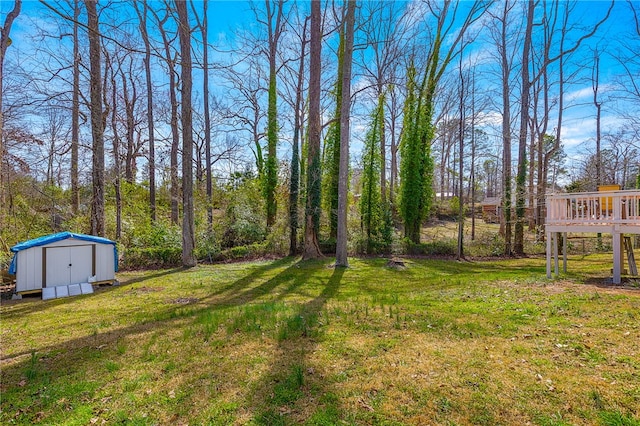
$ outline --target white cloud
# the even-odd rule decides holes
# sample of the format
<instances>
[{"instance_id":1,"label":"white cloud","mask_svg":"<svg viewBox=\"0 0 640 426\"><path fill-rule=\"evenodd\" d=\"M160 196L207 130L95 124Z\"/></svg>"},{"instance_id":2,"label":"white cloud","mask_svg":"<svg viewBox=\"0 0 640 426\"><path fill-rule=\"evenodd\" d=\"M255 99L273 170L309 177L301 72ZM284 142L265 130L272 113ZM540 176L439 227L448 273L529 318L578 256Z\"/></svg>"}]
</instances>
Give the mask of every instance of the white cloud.
<instances>
[{"instance_id":1,"label":"white cloud","mask_svg":"<svg viewBox=\"0 0 640 426\"><path fill-rule=\"evenodd\" d=\"M566 94L564 99L566 103L570 103L578 101L587 101L592 102L593 98L593 90L592 86L588 86L580 89L575 90ZM598 88L599 96L616 90L616 86L613 84L607 83L609 84L600 84Z\"/></svg>"},{"instance_id":2,"label":"white cloud","mask_svg":"<svg viewBox=\"0 0 640 426\"><path fill-rule=\"evenodd\" d=\"M490 111L483 113L479 113L478 122L479 125L494 126L501 126L502 122L502 114L496 111Z\"/></svg>"},{"instance_id":3,"label":"white cloud","mask_svg":"<svg viewBox=\"0 0 640 426\"><path fill-rule=\"evenodd\" d=\"M561 139L566 150L570 151L585 143L591 143L595 144L596 130L596 117L584 117L582 118L568 118L563 124ZM604 135L614 131L624 125L625 120L619 117L611 115L601 117L601 134Z\"/></svg>"}]
</instances>

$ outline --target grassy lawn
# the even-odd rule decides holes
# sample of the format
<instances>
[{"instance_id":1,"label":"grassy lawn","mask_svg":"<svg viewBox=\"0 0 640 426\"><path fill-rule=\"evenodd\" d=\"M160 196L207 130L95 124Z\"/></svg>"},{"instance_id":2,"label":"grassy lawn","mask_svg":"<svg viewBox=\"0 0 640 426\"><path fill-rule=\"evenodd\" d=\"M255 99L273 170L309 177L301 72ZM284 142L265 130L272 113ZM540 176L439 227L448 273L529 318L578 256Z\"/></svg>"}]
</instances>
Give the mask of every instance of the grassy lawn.
<instances>
[{"instance_id":1,"label":"grassy lawn","mask_svg":"<svg viewBox=\"0 0 640 426\"><path fill-rule=\"evenodd\" d=\"M87 296L48 301L32 300L5 303L0 309L1 363L2 367L0 424L77 424L192 425L196 424L419 425L433 424L640 425L640 290L636 281L624 289L601 285L611 266L610 255L570 256L570 272L558 280L546 280L543 257L485 262L408 259L406 269L387 268L385 259L351 259L352 268L333 270L330 260L300 263L297 259L201 266L190 269L120 273L121 284Z\"/></svg>"}]
</instances>

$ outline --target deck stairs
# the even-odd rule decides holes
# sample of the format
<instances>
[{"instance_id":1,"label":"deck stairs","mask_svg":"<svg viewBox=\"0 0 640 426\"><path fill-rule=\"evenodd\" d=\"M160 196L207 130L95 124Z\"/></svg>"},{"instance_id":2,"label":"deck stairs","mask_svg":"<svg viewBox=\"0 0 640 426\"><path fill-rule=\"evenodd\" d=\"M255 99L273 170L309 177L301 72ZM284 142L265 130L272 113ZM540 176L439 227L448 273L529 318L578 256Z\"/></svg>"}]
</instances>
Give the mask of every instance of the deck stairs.
<instances>
[{"instance_id":1,"label":"deck stairs","mask_svg":"<svg viewBox=\"0 0 640 426\"><path fill-rule=\"evenodd\" d=\"M630 275L634 276L638 275L637 265L636 265L632 242L630 236L624 236L624 247L627 254L627 260L628 262Z\"/></svg>"}]
</instances>

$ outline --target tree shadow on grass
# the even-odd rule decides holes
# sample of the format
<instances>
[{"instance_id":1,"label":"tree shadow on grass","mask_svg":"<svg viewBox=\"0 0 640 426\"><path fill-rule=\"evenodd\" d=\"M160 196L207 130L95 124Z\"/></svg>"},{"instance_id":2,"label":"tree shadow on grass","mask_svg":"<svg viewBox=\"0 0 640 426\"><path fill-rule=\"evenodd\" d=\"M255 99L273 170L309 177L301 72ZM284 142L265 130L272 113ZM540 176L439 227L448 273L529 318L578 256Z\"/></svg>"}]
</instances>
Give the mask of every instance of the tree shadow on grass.
<instances>
[{"instance_id":1,"label":"tree shadow on grass","mask_svg":"<svg viewBox=\"0 0 640 426\"><path fill-rule=\"evenodd\" d=\"M324 265L310 264L308 273L298 271L299 266L292 257L261 265L232 283L217 289L193 306L183 306L169 302L149 312L127 318L128 325L121 328L112 328L101 332L99 326L95 325L94 332L78 337L40 346L36 345L19 353L3 353L0 365L3 371L2 391L9 397L3 398L2 413L18 413L21 418L28 422L37 417L38 413L56 409L49 402L41 401L37 404L24 404L24 395L38 393L40 389L62 387L70 381L78 380L74 375L79 372L105 369L105 363L113 366L125 359L120 351L121 342L148 342L150 334L160 336L180 327L188 328L195 325L200 315L230 307L247 305L263 297L265 301L284 298L306 283L308 276ZM332 278L319 296L301 307L300 312L317 313L327 299L335 294L340 279ZM176 269L126 281L122 285L131 285L181 271ZM64 396L70 401L86 398L86 392L78 395L68 394ZM267 278L270 273L286 265L290 266ZM272 293L281 285L276 298ZM98 388L107 384L99 383ZM70 299L64 303L74 302ZM97 317L96 323L102 319Z\"/></svg>"},{"instance_id":2,"label":"tree shadow on grass","mask_svg":"<svg viewBox=\"0 0 640 426\"><path fill-rule=\"evenodd\" d=\"M28 423L40 411L56 410L52 402L30 405L19 401L26 401L25 396L37 394L42 386L49 388L62 387L71 380L75 380L74 373L105 369L105 365L116 366L128 357L118 351L122 341L132 345L151 345L155 336L161 336L177 330L199 333L202 327L198 323L199 317L222 312L224 321L246 321L245 308L276 303L287 303L282 312L287 313L286 318L279 318L279 327L274 336L272 356L265 373L260 375L248 391L245 403L258 424L282 424L298 422L302 419L324 419L324 424L334 424L340 421L338 403L321 371L322 366L313 366L311 357L324 330L319 318L329 302L338 296L345 269L335 269L329 278L325 260L299 262L294 258L285 258L272 262L250 266L236 279L226 284L215 280L210 291L191 305L164 303L147 312L131 312L123 327L101 331L98 326L93 333L48 345L36 346L21 353L3 354L2 364L3 372L2 391L11 390L2 401L2 413L25 413L21 421ZM424 271L433 267L449 276L477 274L482 280L482 273L488 269L498 271L509 269L506 265L477 264L457 265L455 261L421 262L419 266L407 270L417 277ZM359 277L356 266L349 275L358 292L376 292L375 286L369 288ZM156 278L181 271L176 269L126 281L122 285L151 282ZM46 382L38 383L37 378L21 386L22 378L32 376L37 368L46 373ZM196 345L205 345L201 351L211 351L210 343L203 341L201 334L192 336ZM75 404L87 398L86 392L64 396ZM178 389L191 387L187 380L179 376L174 384ZM364 264L383 268L384 260L366 260ZM108 386L102 380L121 380L99 375L97 387ZM180 337L164 341L179 346ZM216 331L223 340L228 339L222 331ZM178 359L169 358L169 363L180 364ZM387 271L388 276L406 271ZM302 399L312 399L313 403L303 404ZM248 339L262 340L248 333ZM217 373L214 365L209 372ZM188 400L180 406L188 407ZM302 414L302 404L307 407ZM185 393L194 392L189 388ZM240 311L233 307L243 307Z\"/></svg>"},{"instance_id":3,"label":"tree shadow on grass","mask_svg":"<svg viewBox=\"0 0 640 426\"><path fill-rule=\"evenodd\" d=\"M92 294L44 301L39 298L28 298L13 304L3 304L3 320L7 320L42 311L55 307L80 302L84 299L94 297L98 294L112 291L118 288L142 283L189 270L182 267L165 270L157 271L153 273L121 281L117 286L102 286ZM240 279L230 284L221 287L209 295L210 298L225 293L234 294L238 294L236 302L242 301L241 294L246 291L247 286L272 270L277 269L294 262L294 258L288 257L271 262L266 263L257 267L250 273L244 276Z\"/></svg>"},{"instance_id":4,"label":"tree shadow on grass","mask_svg":"<svg viewBox=\"0 0 640 426\"><path fill-rule=\"evenodd\" d=\"M259 411L254 414L254 421L261 425L278 425L300 422L302 413L296 411L296 404L302 399L317 401L316 406L312 407L314 413L304 413L309 418L322 419L323 424L336 424L340 419L337 403L321 374L309 361L308 357L315 351L319 337L322 332L319 317L329 301L338 294L345 268L335 268L320 294L305 303L298 305L296 311L281 324L273 359L269 370L255 386L250 396L257 404L250 403L247 405L259 407ZM309 408L309 404L305 402L299 405Z\"/></svg>"},{"instance_id":5,"label":"tree shadow on grass","mask_svg":"<svg viewBox=\"0 0 640 426\"><path fill-rule=\"evenodd\" d=\"M279 281L277 278L285 272L280 272L275 276L265 280L263 283L256 287L251 287L255 282L260 280L274 270L288 266L287 270L294 267L296 258L291 257L286 257L257 267L248 274L237 280L227 285L222 286L200 300L202 303L213 303L227 306L241 304L249 302L267 293L278 285Z\"/></svg>"},{"instance_id":6,"label":"tree shadow on grass","mask_svg":"<svg viewBox=\"0 0 640 426\"><path fill-rule=\"evenodd\" d=\"M51 308L81 301L87 298L95 297L97 294L111 291L118 287L131 285L173 274L183 271L183 268L175 268L173 269L158 271L152 274L142 276L123 281L115 286L101 286L91 294L61 298L44 301L39 297L32 297L19 301L14 304L5 306L2 316L4 320L29 314L47 310Z\"/></svg>"},{"instance_id":7,"label":"tree shadow on grass","mask_svg":"<svg viewBox=\"0 0 640 426\"><path fill-rule=\"evenodd\" d=\"M191 309L186 313L182 312L185 307L178 304L167 304L161 309L156 310L148 319L131 325L113 332L109 331L84 338L78 338L62 342L58 344L34 349L41 353L51 351L82 347L100 340L102 345L112 340L111 334L118 334L117 338L146 329L147 323L154 323L161 328L161 322L189 315L196 315L201 311L220 308L224 305L235 305L250 301L262 294L269 288L274 288L277 282L276 277L268 280L256 289L252 291L252 284L266 274L271 271L293 262L293 258L285 258L260 265L238 280L215 291L200 301L207 303L209 298L212 306L202 306ZM118 288L150 281L173 274L185 271L184 267L167 270L123 281L119 286L104 288L92 294L46 301L35 301L6 310L2 314L2 321L16 320L22 316L46 310L58 306L82 302L84 298L91 298L106 294ZM6 355L4 353L0 361L14 358L32 352L29 350L24 352ZM230 292L224 297L219 297L226 292Z\"/></svg>"},{"instance_id":8,"label":"tree shadow on grass","mask_svg":"<svg viewBox=\"0 0 640 426\"><path fill-rule=\"evenodd\" d=\"M135 284L158 278L177 273L184 271L186 268L175 268L166 270L158 271L152 274L142 276L121 281L119 284L121 286L126 286ZM105 289L111 289L114 287L108 287Z\"/></svg>"}]
</instances>

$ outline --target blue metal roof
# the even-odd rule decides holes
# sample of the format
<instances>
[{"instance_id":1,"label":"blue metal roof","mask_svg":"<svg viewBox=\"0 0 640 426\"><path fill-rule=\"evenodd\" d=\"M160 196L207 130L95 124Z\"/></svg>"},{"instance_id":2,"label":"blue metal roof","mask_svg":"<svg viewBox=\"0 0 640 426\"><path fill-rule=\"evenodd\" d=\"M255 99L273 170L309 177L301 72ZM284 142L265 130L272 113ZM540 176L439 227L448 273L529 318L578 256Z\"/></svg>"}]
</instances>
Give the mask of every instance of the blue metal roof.
<instances>
[{"instance_id":1,"label":"blue metal roof","mask_svg":"<svg viewBox=\"0 0 640 426\"><path fill-rule=\"evenodd\" d=\"M9 271L10 274L15 274L17 269L17 258L18 252L30 248L40 246L71 238L84 241L95 242L105 244L110 244L114 246L114 265L115 271L118 271L118 259L116 242L102 237L90 235L74 233L68 231L42 236L34 239L22 242L13 246L10 250L15 253L10 266Z\"/></svg>"}]
</instances>

